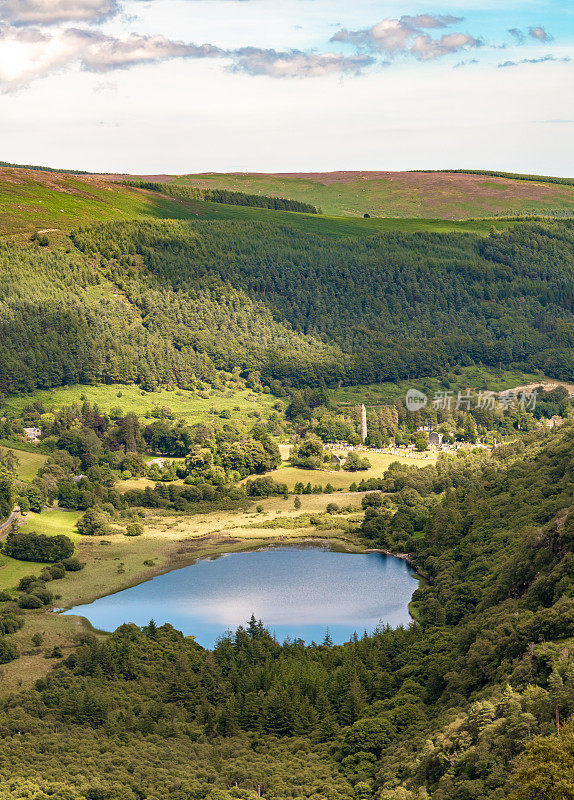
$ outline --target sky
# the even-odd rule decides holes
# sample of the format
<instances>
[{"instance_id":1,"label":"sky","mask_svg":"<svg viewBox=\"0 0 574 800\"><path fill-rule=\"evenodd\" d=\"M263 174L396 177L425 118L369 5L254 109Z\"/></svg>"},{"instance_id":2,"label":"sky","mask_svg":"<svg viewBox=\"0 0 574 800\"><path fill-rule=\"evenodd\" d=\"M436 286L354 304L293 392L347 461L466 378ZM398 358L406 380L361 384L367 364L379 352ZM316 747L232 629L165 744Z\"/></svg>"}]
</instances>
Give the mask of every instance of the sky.
<instances>
[{"instance_id":1,"label":"sky","mask_svg":"<svg viewBox=\"0 0 574 800\"><path fill-rule=\"evenodd\" d=\"M144 174L246 171L312 172L338 170L489 169L574 177L574 2L568 0L453 0L449 2L378 0L0 0L0 160L103 172L124 172Z\"/></svg>"}]
</instances>

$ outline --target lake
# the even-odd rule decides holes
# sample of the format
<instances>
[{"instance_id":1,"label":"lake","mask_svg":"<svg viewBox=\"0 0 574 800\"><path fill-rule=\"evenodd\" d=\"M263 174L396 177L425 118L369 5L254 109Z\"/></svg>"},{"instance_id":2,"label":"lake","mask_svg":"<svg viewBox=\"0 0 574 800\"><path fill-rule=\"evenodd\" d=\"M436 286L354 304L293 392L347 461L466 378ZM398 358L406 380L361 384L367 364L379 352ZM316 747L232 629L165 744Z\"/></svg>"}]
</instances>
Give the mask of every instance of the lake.
<instances>
[{"instance_id":1,"label":"lake","mask_svg":"<svg viewBox=\"0 0 574 800\"><path fill-rule=\"evenodd\" d=\"M404 561L377 553L357 554L341 553L318 547L279 547L270 549L231 554L212 559L199 560L194 564L156 577L139 585L64 612L85 617L98 629L112 631L127 621L144 626L153 618L157 625L168 622L186 635L194 635L201 645L210 648L225 631L246 624L252 613L281 641L288 637L304 639L307 643L323 641L327 628L335 644L347 641L355 633L372 632L378 625L407 626L410 622L408 604L417 585L415 575Z\"/></svg>"}]
</instances>

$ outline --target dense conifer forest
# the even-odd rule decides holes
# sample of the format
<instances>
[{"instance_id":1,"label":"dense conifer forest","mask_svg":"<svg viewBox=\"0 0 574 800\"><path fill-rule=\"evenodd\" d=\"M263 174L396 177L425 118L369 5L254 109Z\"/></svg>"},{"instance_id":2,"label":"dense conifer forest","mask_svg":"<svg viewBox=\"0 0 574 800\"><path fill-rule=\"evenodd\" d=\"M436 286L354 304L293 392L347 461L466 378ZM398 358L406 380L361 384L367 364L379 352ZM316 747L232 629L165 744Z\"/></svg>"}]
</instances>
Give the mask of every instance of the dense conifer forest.
<instances>
[{"instance_id":1,"label":"dense conifer forest","mask_svg":"<svg viewBox=\"0 0 574 800\"><path fill-rule=\"evenodd\" d=\"M454 365L480 363L541 370L552 377L570 380L574 377L573 277L574 229L571 223L522 224L509 231L484 237L467 234L384 234L357 240L300 233L279 226L234 222L158 222L109 224L84 228L51 245L37 237L30 245L0 244L0 390L6 393L80 382L136 382L146 386L170 383L189 386L194 376L210 380L217 369L258 370L265 380L301 385L378 382L433 375Z\"/></svg>"}]
</instances>

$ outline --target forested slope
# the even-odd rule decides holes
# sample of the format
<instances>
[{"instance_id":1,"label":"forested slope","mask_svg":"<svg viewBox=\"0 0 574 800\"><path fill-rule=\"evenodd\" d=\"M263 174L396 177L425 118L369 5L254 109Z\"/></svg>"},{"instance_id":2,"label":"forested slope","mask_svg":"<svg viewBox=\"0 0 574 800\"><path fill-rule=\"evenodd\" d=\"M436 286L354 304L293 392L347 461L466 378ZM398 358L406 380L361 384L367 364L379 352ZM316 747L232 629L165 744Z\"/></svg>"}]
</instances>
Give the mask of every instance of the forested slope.
<instances>
[{"instance_id":1,"label":"forested slope","mask_svg":"<svg viewBox=\"0 0 574 800\"><path fill-rule=\"evenodd\" d=\"M414 595L422 624L394 631L385 629L337 647L326 642L306 647L298 640L279 645L256 621L222 638L212 653L168 627L125 625L101 642L87 635L78 650L29 691L6 701L0 710L0 797L77 799L204 798L215 800L262 797L273 800L295 797L395 800L502 800L507 797L553 800L570 799L574 786L571 761L574 696L573 494L574 430L569 426L558 434L532 433L523 442L500 450L494 459L447 459L421 470L396 465L388 471L386 489L397 509L395 529L420 528L413 559L431 580ZM365 514L364 535L384 541L390 532L388 512L374 507Z\"/></svg>"},{"instance_id":2,"label":"forested slope","mask_svg":"<svg viewBox=\"0 0 574 800\"><path fill-rule=\"evenodd\" d=\"M72 382L136 382L152 386L161 383L191 384L194 375L209 379L217 369L259 370L266 381L290 381L296 385L375 382L438 374L452 365L478 363L540 370L559 379L574 378L574 227L573 223L527 224L485 237L466 234L383 234L357 240L300 233L279 225L233 222L139 222L85 227L50 248L37 243L0 245L0 390L6 392L46 388Z\"/></svg>"}]
</instances>

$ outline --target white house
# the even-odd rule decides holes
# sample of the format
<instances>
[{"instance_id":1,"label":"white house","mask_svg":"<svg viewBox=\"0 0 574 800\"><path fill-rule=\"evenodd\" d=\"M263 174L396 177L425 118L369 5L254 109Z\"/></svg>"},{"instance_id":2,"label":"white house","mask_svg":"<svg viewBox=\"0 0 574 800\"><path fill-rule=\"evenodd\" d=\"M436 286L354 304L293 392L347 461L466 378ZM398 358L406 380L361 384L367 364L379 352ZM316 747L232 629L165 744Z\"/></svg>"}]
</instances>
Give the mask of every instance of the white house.
<instances>
[{"instance_id":1,"label":"white house","mask_svg":"<svg viewBox=\"0 0 574 800\"><path fill-rule=\"evenodd\" d=\"M27 428L24 428L24 431L27 442L28 441L35 443L38 441L42 434L42 429L35 427L31 427Z\"/></svg>"}]
</instances>

